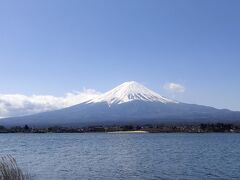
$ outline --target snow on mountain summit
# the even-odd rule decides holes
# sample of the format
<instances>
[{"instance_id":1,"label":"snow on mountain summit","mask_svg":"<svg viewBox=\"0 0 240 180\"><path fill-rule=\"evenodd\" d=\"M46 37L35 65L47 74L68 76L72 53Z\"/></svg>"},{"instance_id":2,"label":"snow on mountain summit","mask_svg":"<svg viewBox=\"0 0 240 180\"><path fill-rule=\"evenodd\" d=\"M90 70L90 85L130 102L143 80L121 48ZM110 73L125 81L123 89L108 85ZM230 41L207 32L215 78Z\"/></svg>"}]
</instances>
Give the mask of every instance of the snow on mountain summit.
<instances>
[{"instance_id":1,"label":"snow on mountain summit","mask_svg":"<svg viewBox=\"0 0 240 180\"><path fill-rule=\"evenodd\" d=\"M95 99L93 99L87 103L106 102L110 105L113 104L120 104L132 101L137 100L152 102L171 103L177 103L176 101L168 99L147 88L139 83L138 83L134 81L129 81L131 82L126 82L107 92L102 95L101 95Z\"/></svg>"},{"instance_id":2,"label":"snow on mountain summit","mask_svg":"<svg viewBox=\"0 0 240 180\"><path fill-rule=\"evenodd\" d=\"M179 103L161 96L155 92L150 90L137 82L126 82L104 94L100 95L82 103L66 108L54 111L40 113L28 116L16 117L5 119L1 119L1 125L8 127L12 127L28 125L34 127L52 127L56 126L61 127L86 127L106 126L137 125L135 126L150 124L157 124L194 123L198 124L203 123L240 123L240 112L235 112L227 110L221 110L206 106L193 104Z\"/></svg>"}]
</instances>

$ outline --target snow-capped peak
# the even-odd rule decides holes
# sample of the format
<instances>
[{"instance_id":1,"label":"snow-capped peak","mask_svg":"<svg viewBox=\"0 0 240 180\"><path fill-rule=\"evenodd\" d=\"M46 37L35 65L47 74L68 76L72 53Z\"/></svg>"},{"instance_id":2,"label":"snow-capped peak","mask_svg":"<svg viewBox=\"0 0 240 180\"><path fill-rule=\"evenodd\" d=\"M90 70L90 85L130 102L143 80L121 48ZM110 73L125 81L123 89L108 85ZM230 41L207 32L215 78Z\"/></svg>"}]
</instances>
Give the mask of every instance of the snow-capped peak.
<instances>
[{"instance_id":1,"label":"snow-capped peak","mask_svg":"<svg viewBox=\"0 0 240 180\"><path fill-rule=\"evenodd\" d=\"M120 104L132 101L137 100L152 102L171 103L177 103L176 101L165 98L153 91L138 83L134 81L129 81L131 82L126 82L107 92L92 100L88 102L90 103L103 102L107 102L109 105L114 104Z\"/></svg>"}]
</instances>

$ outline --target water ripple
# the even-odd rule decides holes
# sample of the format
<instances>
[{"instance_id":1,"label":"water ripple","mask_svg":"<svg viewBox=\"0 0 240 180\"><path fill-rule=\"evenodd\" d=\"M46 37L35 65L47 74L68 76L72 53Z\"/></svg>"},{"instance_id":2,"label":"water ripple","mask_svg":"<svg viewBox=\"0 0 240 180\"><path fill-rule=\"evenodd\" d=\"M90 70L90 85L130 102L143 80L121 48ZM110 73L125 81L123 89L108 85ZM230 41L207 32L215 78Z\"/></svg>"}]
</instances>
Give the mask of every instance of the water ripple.
<instances>
[{"instance_id":1,"label":"water ripple","mask_svg":"<svg viewBox=\"0 0 240 180\"><path fill-rule=\"evenodd\" d=\"M169 180L214 179L225 179L229 180L234 179L240 179L240 134L141 134L108 134L95 133L91 134L0 134L0 155L11 154L16 157L20 165L37 179L45 179L58 180L65 179L69 180L82 179L102 179L111 180L124 179Z\"/></svg>"}]
</instances>

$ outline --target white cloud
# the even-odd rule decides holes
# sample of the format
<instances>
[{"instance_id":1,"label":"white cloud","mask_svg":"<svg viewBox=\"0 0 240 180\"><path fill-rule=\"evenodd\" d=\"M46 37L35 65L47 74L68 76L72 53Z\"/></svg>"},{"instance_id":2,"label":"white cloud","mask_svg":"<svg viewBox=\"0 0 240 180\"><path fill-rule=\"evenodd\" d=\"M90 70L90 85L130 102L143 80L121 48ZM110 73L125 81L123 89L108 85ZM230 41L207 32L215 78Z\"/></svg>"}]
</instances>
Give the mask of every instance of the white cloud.
<instances>
[{"instance_id":1,"label":"white cloud","mask_svg":"<svg viewBox=\"0 0 240 180\"><path fill-rule=\"evenodd\" d=\"M183 85L175 83L167 83L164 85L164 89L165 89L173 93L181 93L185 92L186 89Z\"/></svg>"},{"instance_id":2,"label":"white cloud","mask_svg":"<svg viewBox=\"0 0 240 180\"><path fill-rule=\"evenodd\" d=\"M88 100L97 96L101 94L100 93L92 89L84 89L83 91L79 92L68 93L64 96L63 97L59 97L48 95L36 95L28 96L20 94L0 94L0 118L6 117L17 116L28 115L32 114L46 111L59 109L75 105Z\"/></svg>"}]
</instances>

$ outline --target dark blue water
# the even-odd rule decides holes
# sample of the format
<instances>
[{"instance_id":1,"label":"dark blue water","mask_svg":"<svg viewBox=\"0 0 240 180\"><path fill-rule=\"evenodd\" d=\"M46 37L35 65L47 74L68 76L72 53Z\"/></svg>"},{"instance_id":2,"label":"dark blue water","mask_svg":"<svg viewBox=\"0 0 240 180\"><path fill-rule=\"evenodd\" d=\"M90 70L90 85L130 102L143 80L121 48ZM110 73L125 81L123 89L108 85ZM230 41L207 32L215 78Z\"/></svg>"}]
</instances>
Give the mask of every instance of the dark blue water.
<instances>
[{"instance_id":1,"label":"dark blue water","mask_svg":"<svg viewBox=\"0 0 240 180\"><path fill-rule=\"evenodd\" d=\"M121 179L198 179L217 179L240 179L240 134L142 134L108 134L95 133L91 134L0 134L0 155L10 154L14 156L22 167L30 173L35 179L52 180L59 180L64 179L68 180L77 179L104 179L108 180Z\"/></svg>"}]
</instances>

